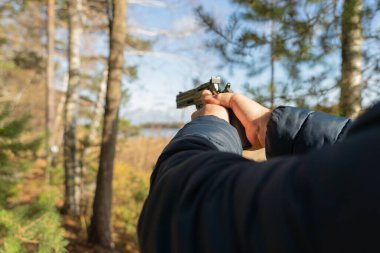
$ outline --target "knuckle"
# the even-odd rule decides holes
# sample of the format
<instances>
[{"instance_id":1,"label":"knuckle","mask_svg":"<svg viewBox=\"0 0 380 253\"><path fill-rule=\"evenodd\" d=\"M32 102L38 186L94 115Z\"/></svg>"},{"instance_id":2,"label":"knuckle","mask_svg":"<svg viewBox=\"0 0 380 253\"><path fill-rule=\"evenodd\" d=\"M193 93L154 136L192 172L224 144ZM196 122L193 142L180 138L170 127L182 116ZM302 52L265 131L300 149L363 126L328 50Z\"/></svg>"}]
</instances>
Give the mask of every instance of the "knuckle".
<instances>
[{"instance_id":1,"label":"knuckle","mask_svg":"<svg viewBox=\"0 0 380 253\"><path fill-rule=\"evenodd\" d=\"M201 93L202 96L210 95L211 93L211 91L207 90L203 90Z\"/></svg>"}]
</instances>

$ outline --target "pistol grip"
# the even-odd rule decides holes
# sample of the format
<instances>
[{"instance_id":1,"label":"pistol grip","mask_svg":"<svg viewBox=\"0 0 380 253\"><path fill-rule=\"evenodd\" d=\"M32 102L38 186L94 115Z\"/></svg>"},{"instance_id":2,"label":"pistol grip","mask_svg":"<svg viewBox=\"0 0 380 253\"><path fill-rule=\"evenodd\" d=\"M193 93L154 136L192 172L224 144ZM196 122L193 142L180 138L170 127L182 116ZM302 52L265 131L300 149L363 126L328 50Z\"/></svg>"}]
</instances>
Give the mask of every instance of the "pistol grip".
<instances>
[{"instance_id":1,"label":"pistol grip","mask_svg":"<svg viewBox=\"0 0 380 253\"><path fill-rule=\"evenodd\" d=\"M235 127L237 131L240 138L242 144L242 148L245 150L249 149L252 145L251 144L248 140L246 136L245 128L244 127L240 121L235 115L232 110L233 109L228 109L229 116L230 120L230 124Z\"/></svg>"}]
</instances>

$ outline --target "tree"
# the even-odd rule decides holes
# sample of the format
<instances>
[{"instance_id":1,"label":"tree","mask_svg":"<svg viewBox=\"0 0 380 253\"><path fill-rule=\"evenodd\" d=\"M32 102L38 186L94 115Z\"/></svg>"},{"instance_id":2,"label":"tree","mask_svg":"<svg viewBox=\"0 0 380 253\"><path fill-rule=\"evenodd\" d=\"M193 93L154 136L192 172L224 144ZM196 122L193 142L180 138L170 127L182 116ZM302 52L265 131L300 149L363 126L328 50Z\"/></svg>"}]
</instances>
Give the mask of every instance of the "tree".
<instances>
[{"instance_id":1,"label":"tree","mask_svg":"<svg viewBox=\"0 0 380 253\"><path fill-rule=\"evenodd\" d=\"M79 95L78 91L80 84L80 57L81 25L82 0L68 0L69 16L69 51L68 55L69 61L69 78L66 98L65 111L64 136L64 156L65 178L65 195L64 210L71 214L76 215L80 215L80 181L81 177L76 155L77 150L76 143L76 128L78 113L78 107Z\"/></svg>"},{"instance_id":2,"label":"tree","mask_svg":"<svg viewBox=\"0 0 380 253\"><path fill-rule=\"evenodd\" d=\"M113 167L115 154L117 131L119 107L121 98L121 85L123 73L124 54L124 50L126 34L126 12L127 6L125 0L112 0L112 21L110 24L110 52L108 64L109 64L105 110L102 135L101 151L99 161L99 166L96 189L93 206L93 213L89 230L89 241L107 248L112 247L111 228L112 189Z\"/></svg>"},{"instance_id":3,"label":"tree","mask_svg":"<svg viewBox=\"0 0 380 253\"><path fill-rule=\"evenodd\" d=\"M257 1L243 0L232 1L241 6L241 10L231 15L229 22L225 27L221 27L212 16L208 14L200 7L196 10L201 21L209 32L216 38L207 44L218 51L229 67L236 65L246 67L248 76L259 76L268 69L270 78L265 85L267 89L263 91L262 86L253 88L248 86L247 89L254 94L256 100L263 103L266 103L273 108L277 99L281 97L286 92L276 88L282 86L284 91L288 82L280 80L281 74L278 74L285 71L293 80L298 80L299 76L296 70L302 62L312 60L312 53L308 50L311 42L315 20L305 15L303 9L298 7L302 4L297 1L271 0L261 0ZM311 4L315 9L315 4Z\"/></svg>"},{"instance_id":4,"label":"tree","mask_svg":"<svg viewBox=\"0 0 380 253\"><path fill-rule=\"evenodd\" d=\"M81 170L82 179L83 181L86 174L87 166L86 162L86 158L89 154L90 149L94 144L94 142L98 136L98 133L100 129L103 117L104 111L104 106L106 94L107 86L107 78L108 74L107 70L105 70L102 78L99 84L97 91L97 97L95 102L95 106L90 127L82 141L82 149L81 147L79 162ZM82 193L85 193L84 187L82 187Z\"/></svg>"},{"instance_id":5,"label":"tree","mask_svg":"<svg viewBox=\"0 0 380 253\"><path fill-rule=\"evenodd\" d=\"M15 119L11 117L13 111L10 103L0 103L0 209L1 209L7 206L7 199L14 194L16 184L19 179L18 173L22 171L20 168L22 159L20 157L21 154L26 155L29 153L36 154L38 148L41 141L37 139L27 142L21 140L22 134L25 133L29 123L30 118L25 115Z\"/></svg>"},{"instance_id":6,"label":"tree","mask_svg":"<svg viewBox=\"0 0 380 253\"><path fill-rule=\"evenodd\" d=\"M365 93L366 97L375 100L379 94L378 75L380 70L379 45L380 37L376 19L380 4L370 1L340 1L336 0L322 1L298 1L264 0L255 1L247 0L233 0L232 2L241 7L231 18L226 28L219 26L214 19L200 8L197 12L208 30L215 35L216 39L208 44L219 51L229 67L237 65L247 67L249 77L252 73L259 76L268 65L269 60L274 58L270 68L271 80L275 80L275 100L283 102L293 102L300 106L311 106L322 103L327 103L322 107L333 106L339 100L340 114L347 116L356 116L361 107L361 93ZM255 81L255 87L247 86L246 91L250 93L260 102L270 101L270 93L261 93ZM328 95L333 91L342 92L340 97ZM268 91L273 92L273 87ZM365 102L369 105L369 99Z\"/></svg>"},{"instance_id":7,"label":"tree","mask_svg":"<svg viewBox=\"0 0 380 253\"><path fill-rule=\"evenodd\" d=\"M17 191L18 185L22 179L22 175L25 171L27 162L35 159L36 154L41 142L41 138L25 141L25 135L29 126L30 117L24 116L14 118L14 113L11 104L5 103L0 103L0 233L1 237L0 244L0 252L14 253L19 252L29 252L37 247L39 252L65 252L66 241L64 239L64 233L60 226L60 219L52 200L47 195L38 197L40 198L30 205L20 205L9 204L9 198L13 196Z\"/></svg>"},{"instance_id":8,"label":"tree","mask_svg":"<svg viewBox=\"0 0 380 253\"><path fill-rule=\"evenodd\" d=\"M55 43L54 39L55 31L55 0L48 0L48 20L47 24L48 38L48 46L46 70L46 123L46 135L47 141L46 150L47 160L46 177L49 178L48 170L51 165L52 161L52 151L54 143L53 139L54 127L55 110L54 87L54 63L53 59L54 53L54 47Z\"/></svg>"},{"instance_id":9,"label":"tree","mask_svg":"<svg viewBox=\"0 0 380 253\"><path fill-rule=\"evenodd\" d=\"M363 82L362 77L362 43L363 39L362 32L362 22L363 0L346 0L343 5L342 24L341 49L342 59L340 89L340 114L349 117L357 117L361 109L361 94Z\"/></svg>"}]
</instances>

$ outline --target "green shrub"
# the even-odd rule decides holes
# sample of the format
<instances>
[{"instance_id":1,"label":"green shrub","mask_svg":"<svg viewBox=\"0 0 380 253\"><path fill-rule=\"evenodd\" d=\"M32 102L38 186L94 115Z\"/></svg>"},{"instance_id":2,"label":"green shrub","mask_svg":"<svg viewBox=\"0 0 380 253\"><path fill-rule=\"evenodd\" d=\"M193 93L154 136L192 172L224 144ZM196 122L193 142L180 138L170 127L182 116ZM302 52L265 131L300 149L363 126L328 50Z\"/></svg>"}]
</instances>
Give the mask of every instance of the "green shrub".
<instances>
[{"instance_id":1,"label":"green shrub","mask_svg":"<svg viewBox=\"0 0 380 253\"><path fill-rule=\"evenodd\" d=\"M36 202L30 205L19 206L9 210L0 210L0 253L22 253L26 252L49 253L56 253L65 252L64 246L65 247L67 243L63 238L64 232L61 226L60 217L54 206L54 201L47 195L41 195Z\"/></svg>"},{"instance_id":2,"label":"green shrub","mask_svg":"<svg viewBox=\"0 0 380 253\"><path fill-rule=\"evenodd\" d=\"M31 162L24 158L29 154L34 155L39 147L42 139L33 139L30 141L21 141L21 135L24 133L28 126L29 117L23 116L16 119L11 119L11 108L10 104L4 104L4 103L0 105L0 207L5 207L7 199L16 193L16 186L20 178L20 174L27 169L29 163Z\"/></svg>"},{"instance_id":3,"label":"green shrub","mask_svg":"<svg viewBox=\"0 0 380 253\"><path fill-rule=\"evenodd\" d=\"M40 196L35 202L29 205L18 205L14 202L11 207L8 202L9 198L15 195L17 191L17 186L21 181L23 173L33 165L33 157L40 145L41 139L34 139L30 141L22 141L21 136L25 134L25 130L28 126L28 122L29 118L25 116L15 119L10 117L11 113L11 107L7 104L0 104L0 253L27 253L31 252L44 253L56 253L65 252L65 246L67 243L64 238L59 215L54 205L55 201L51 190L47 191L50 195L44 194Z\"/></svg>"}]
</instances>

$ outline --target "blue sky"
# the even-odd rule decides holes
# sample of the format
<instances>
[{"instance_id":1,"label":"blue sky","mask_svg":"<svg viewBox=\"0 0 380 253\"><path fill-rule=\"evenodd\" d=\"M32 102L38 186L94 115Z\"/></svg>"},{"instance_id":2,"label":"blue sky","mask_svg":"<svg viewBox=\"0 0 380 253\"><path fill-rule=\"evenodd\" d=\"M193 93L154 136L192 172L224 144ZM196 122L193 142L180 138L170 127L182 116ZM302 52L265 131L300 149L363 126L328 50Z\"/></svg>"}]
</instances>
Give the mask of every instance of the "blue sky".
<instances>
[{"instance_id":1,"label":"blue sky","mask_svg":"<svg viewBox=\"0 0 380 253\"><path fill-rule=\"evenodd\" d=\"M128 22L132 34L155 41L152 51L143 56L135 56L136 52L126 51L125 58L127 62L139 65L138 72L138 80L131 82L125 81L131 96L129 103L121 111L121 116L126 118L137 124L142 122L159 121L188 121L194 107L183 110L176 109L175 98L178 92L192 87L192 79L197 77L205 82L213 75L220 75L229 79L236 91L241 91L241 85L244 81L245 75L236 70L234 76L230 75L227 70L216 67L222 63L216 52L204 47L203 43L208 38L204 31L199 25L194 13L194 8L200 4L213 13L221 23L225 22L230 14L236 7L231 5L227 0L209 1L164 1L169 5L165 8L151 7L138 4L130 4L128 12L129 17ZM156 33L165 35L153 36L142 35L141 30L147 30L143 33Z\"/></svg>"}]
</instances>

